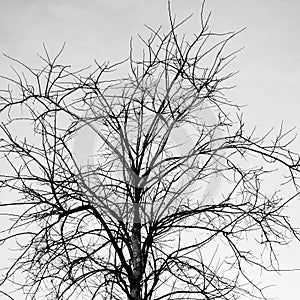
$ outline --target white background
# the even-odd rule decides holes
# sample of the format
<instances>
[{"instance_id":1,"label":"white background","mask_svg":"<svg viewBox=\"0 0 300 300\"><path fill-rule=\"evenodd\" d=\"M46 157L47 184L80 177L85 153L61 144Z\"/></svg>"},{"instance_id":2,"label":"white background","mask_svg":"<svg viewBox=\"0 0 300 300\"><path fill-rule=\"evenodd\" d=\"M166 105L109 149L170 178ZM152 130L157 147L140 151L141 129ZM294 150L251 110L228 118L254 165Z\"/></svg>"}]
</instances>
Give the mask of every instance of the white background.
<instances>
[{"instance_id":1,"label":"white background","mask_svg":"<svg viewBox=\"0 0 300 300\"><path fill-rule=\"evenodd\" d=\"M247 27L231 44L232 51L245 46L229 69L233 71L240 70L232 82L238 86L227 95L234 102L248 105L243 109L247 127L258 126L258 132L264 132L271 127L278 128L282 119L286 128L296 127L298 123L300 108L298 88L300 81L300 1L293 0L206 0L206 11L212 11L211 26L215 31L228 31L237 30ZM43 41L54 56L64 42L68 43L61 62L77 67L82 67L93 63L94 58L101 62L106 60L117 61L127 57L130 37L137 41L137 34L145 32L144 24L156 27L160 25L168 26L166 1L158 0L55 0L14 0L8 1L0 0L0 51L21 60L32 66L40 66L36 53L42 53ZM300 272L289 272L278 276L270 274L261 278L267 283L277 285L266 294L282 300L288 299L293 300L299 298L298 280ZM194 17L186 26L190 34L199 30L199 16L201 1L191 0L172 0L173 12L181 19L193 13ZM300 268L300 246L294 242L290 247L282 250L279 255L284 268ZM289 211L295 223L298 223L300 205L296 201ZM9 74L9 61L0 56L0 74ZM300 152L300 137L293 147ZM1 253L2 259L10 254L8 253ZM299 126L295 132L300 132Z\"/></svg>"}]
</instances>

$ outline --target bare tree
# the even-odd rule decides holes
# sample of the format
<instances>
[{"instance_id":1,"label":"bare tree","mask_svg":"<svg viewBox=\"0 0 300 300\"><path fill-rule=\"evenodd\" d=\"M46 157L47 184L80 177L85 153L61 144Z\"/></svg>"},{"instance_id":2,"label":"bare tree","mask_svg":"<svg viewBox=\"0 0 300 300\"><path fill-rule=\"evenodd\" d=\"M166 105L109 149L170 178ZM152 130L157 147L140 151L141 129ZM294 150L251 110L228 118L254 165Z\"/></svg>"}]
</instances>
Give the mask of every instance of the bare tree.
<instances>
[{"instance_id":1,"label":"bare tree","mask_svg":"<svg viewBox=\"0 0 300 300\"><path fill-rule=\"evenodd\" d=\"M1 232L2 245L17 238L19 255L2 277L1 286L11 281L30 299L148 299L237 299L243 296L264 298L263 289L252 276L254 270L280 270L276 255L276 245L285 245L293 238L299 238L298 231L290 223L284 209L298 194L299 156L288 149L293 137L281 127L280 132L274 137L271 132L262 137L256 137L255 131L247 132L237 105L227 100L224 93L228 88L227 81L235 74L226 72L227 64L234 58L235 52L226 54L225 46L237 33L216 34L209 29L209 18L201 11L201 30L190 39L180 33L187 19L177 23L169 7L169 29L167 33L149 28L149 38L141 38L144 49L139 58L134 54L131 42L130 57L124 62L113 64L95 62L95 69L88 68L75 71L59 62L63 49L53 58L45 51L42 68L36 70L15 59L9 58L23 69L13 78L1 77L9 82L9 87L1 92L0 104L1 114L1 163L4 167L0 179L2 191L10 191L11 196L1 198L1 215L11 219L9 227ZM264 180L285 175L280 186L269 189ZM119 65L129 65L129 75L116 75ZM217 179L221 184L221 191L217 191L217 184L210 185L210 193L203 193L203 188ZM216 117L210 121L205 118L207 111L213 112ZM16 278L18 273L27 274L23 282ZM13 293L6 293L7 297L13 299Z\"/></svg>"}]
</instances>

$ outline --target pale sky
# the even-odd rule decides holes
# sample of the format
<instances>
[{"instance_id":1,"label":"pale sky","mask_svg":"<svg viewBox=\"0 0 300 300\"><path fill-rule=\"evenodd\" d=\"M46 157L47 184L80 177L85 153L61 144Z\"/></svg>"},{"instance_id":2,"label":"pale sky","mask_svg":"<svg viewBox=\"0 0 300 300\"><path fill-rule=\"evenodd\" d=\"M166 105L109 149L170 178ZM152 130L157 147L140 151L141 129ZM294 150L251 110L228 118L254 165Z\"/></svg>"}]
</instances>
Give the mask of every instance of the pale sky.
<instances>
[{"instance_id":1,"label":"pale sky","mask_svg":"<svg viewBox=\"0 0 300 300\"><path fill-rule=\"evenodd\" d=\"M300 133L298 122L298 113L300 109L300 101L298 91L300 84L300 1L296 0L206 0L206 11L212 11L211 26L215 31L229 31L248 28L233 40L230 47L234 50L245 47L229 68L231 71L241 70L232 81L237 87L227 95L234 101L248 106L243 110L246 124L250 127L258 124L258 132L263 132L272 127L278 128L282 119L287 128L298 126L296 132ZM43 0L0 0L0 51L34 66L40 66L36 53L42 53L42 43L45 43L51 54L55 54L66 41L66 49L61 62L77 67L81 67L91 64L95 58L100 62L108 60L117 61L127 57L130 37L137 41L137 34L145 32L144 24L156 27L163 25L167 26L167 18L166 1L160 0L53 0L49 1ZM268 295L276 297L280 300L299 300L298 280L300 272L282 274L281 277L266 276L267 283L277 285ZM201 0L174 0L172 6L177 18L184 18L193 12L194 16L187 26L191 33L197 32L199 27L199 15ZM300 267L300 247L293 244L291 248L281 252L283 267ZM8 74L10 63L1 55L0 60L0 74ZM300 205L295 205L290 210L296 222L300 214ZM300 149L300 134L299 139L295 144L294 149Z\"/></svg>"}]
</instances>

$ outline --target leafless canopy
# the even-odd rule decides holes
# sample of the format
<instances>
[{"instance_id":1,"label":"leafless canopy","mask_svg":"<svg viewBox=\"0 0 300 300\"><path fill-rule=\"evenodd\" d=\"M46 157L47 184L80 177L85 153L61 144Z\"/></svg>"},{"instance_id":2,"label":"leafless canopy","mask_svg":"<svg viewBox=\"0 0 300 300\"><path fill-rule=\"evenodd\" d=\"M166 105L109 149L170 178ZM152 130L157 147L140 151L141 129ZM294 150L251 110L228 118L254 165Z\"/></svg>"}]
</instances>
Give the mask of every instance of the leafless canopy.
<instances>
[{"instance_id":1,"label":"leafless canopy","mask_svg":"<svg viewBox=\"0 0 300 300\"><path fill-rule=\"evenodd\" d=\"M128 299L134 300L167 299L237 299L242 296L263 297L263 291L255 279L248 276L260 270L275 270L279 268L275 253L277 245L285 245L294 237L298 238L298 232L290 223L283 210L298 194L299 155L288 150L293 137L281 127L279 134L273 137L272 132L257 138L254 131L247 132L237 105L227 100L224 94L229 87L226 83L234 74L227 71L227 66L236 53L226 53L226 45L237 33L218 34L209 30L209 20L201 10L201 30L191 38L182 34L186 20L178 23L173 17L169 6L169 32L149 28L149 38L140 37L144 50L138 57L131 42L129 58L124 62L113 64L95 62L95 67L75 71L60 62L62 50L52 59L47 51L40 57L44 66L38 70L10 57L17 67L14 78L0 77L9 82L8 88L1 90L0 106L1 120L1 136L0 145L1 165L0 178L2 219L10 219L9 226L0 233L3 247L16 239L19 252L15 260L6 270L1 280L2 293L12 300L14 293L7 293L6 284L12 280L28 299ZM267 181L282 176L281 184L271 189ZM129 65L129 73L121 76L117 67Z\"/></svg>"}]
</instances>

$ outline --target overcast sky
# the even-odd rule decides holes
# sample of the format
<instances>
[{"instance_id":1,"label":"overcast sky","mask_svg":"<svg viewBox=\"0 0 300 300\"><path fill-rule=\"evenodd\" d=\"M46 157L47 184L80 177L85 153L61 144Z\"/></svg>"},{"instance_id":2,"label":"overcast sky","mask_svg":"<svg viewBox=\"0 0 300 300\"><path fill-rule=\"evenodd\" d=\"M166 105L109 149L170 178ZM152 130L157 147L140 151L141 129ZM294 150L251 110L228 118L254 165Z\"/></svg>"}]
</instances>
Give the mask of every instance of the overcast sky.
<instances>
[{"instance_id":1,"label":"overcast sky","mask_svg":"<svg viewBox=\"0 0 300 300\"><path fill-rule=\"evenodd\" d=\"M298 89L300 85L300 1L296 0L206 0L206 11L212 11L211 25L213 30L222 31L238 30L247 27L231 44L232 51L245 46L231 66L232 70L240 70L232 82L238 86L227 95L235 102L248 105L244 110L246 123L250 127L256 125L261 132L271 127L278 128L282 119L287 128L298 126L298 115L300 108ZM66 49L61 62L77 67L89 65L96 59L100 62L108 60L117 61L127 57L130 37L137 41L137 34L145 32L144 24L156 27L161 24L167 26L166 0L53 0L49 1L41 0L0 0L0 51L34 66L39 66L39 62L35 54L43 52L42 43L45 43L51 54L55 54L66 41ZM279 300L297 300L299 292L298 273L286 274L276 278L277 287L268 295L277 296ZM190 33L197 32L199 28L199 15L201 0L178 0L172 2L173 12L181 19L193 13L195 17L185 26ZM300 258L296 255L300 248L293 247L282 252L281 257L285 267L300 267ZM4 57L0 57L0 74L9 74L9 63ZM294 205L291 211L296 221L300 215L299 205ZM300 140L293 147L300 149ZM274 279L268 276L269 284ZM300 126L295 130L300 134Z\"/></svg>"}]
</instances>

